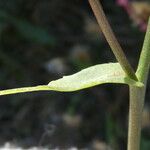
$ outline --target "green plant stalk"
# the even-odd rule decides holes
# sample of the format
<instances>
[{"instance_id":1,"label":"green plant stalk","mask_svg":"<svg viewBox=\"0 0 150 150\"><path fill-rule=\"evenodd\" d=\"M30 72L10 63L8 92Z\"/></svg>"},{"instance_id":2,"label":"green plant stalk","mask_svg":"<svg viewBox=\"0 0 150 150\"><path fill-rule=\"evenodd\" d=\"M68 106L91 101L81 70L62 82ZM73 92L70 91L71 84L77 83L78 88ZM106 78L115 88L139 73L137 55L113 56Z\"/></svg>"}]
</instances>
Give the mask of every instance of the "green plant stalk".
<instances>
[{"instance_id":1,"label":"green plant stalk","mask_svg":"<svg viewBox=\"0 0 150 150\"><path fill-rule=\"evenodd\" d=\"M140 148L141 129L141 125L143 108L144 104L146 87L147 85L147 81L149 72L150 64L150 18L149 21L147 30L143 46L139 62L138 67L136 74L138 78L139 81L144 83L144 87L140 88L138 87L130 86L130 100L129 117L129 121L128 140L128 150L139 150Z\"/></svg>"},{"instance_id":2,"label":"green plant stalk","mask_svg":"<svg viewBox=\"0 0 150 150\"><path fill-rule=\"evenodd\" d=\"M144 103L145 95L145 88L139 88L131 86L130 87L130 98L129 115L129 121L128 138L128 150L138 150L140 149L140 145L141 129L141 123L143 107Z\"/></svg>"},{"instance_id":3,"label":"green plant stalk","mask_svg":"<svg viewBox=\"0 0 150 150\"><path fill-rule=\"evenodd\" d=\"M112 50L117 60L120 64L122 68L129 77L135 80L137 80L137 78L133 69L129 63L119 43L116 37L115 36L114 32L113 32L107 19L100 2L98 1L100 0L89 0L89 2L96 18L101 29L104 35Z\"/></svg>"}]
</instances>

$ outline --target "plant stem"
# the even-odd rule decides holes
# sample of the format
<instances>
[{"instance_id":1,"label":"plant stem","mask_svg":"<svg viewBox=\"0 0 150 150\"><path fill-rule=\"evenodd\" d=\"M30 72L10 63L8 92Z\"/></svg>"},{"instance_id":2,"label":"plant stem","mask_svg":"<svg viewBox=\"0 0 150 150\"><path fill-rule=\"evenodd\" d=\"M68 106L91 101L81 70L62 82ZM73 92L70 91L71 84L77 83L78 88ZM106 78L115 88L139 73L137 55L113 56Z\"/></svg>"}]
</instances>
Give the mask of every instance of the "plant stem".
<instances>
[{"instance_id":1,"label":"plant stem","mask_svg":"<svg viewBox=\"0 0 150 150\"><path fill-rule=\"evenodd\" d=\"M99 25L100 26L103 33L113 52L116 58L122 67L122 68L129 77L135 80L137 80L137 78L134 72L134 71L128 61L118 41L110 26L109 22L108 22L102 7L99 1L100 0L89 0L89 2L94 13Z\"/></svg>"},{"instance_id":2,"label":"plant stem","mask_svg":"<svg viewBox=\"0 0 150 150\"><path fill-rule=\"evenodd\" d=\"M144 103L142 102L144 102L145 94L145 88L141 88L130 86L130 99L129 116L129 121L128 138L128 150L138 150L140 149L140 145L141 129L141 123L143 107Z\"/></svg>"},{"instance_id":3,"label":"plant stem","mask_svg":"<svg viewBox=\"0 0 150 150\"><path fill-rule=\"evenodd\" d=\"M149 22L145 38L141 54L139 62L138 67L136 74L138 78L139 81L144 83L144 87L141 88L137 87L130 86L130 100L129 117L129 121L128 140L128 150L139 150L140 148L141 127L142 113L144 104L145 94L147 83L148 76L150 65L150 19Z\"/></svg>"},{"instance_id":4,"label":"plant stem","mask_svg":"<svg viewBox=\"0 0 150 150\"><path fill-rule=\"evenodd\" d=\"M38 86L30 87L18 88L14 89L2 90L0 92L0 96L3 95L7 95L21 93L29 92L38 91L47 91L51 90L49 86L45 85L42 85Z\"/></svg>"}]
</instances>

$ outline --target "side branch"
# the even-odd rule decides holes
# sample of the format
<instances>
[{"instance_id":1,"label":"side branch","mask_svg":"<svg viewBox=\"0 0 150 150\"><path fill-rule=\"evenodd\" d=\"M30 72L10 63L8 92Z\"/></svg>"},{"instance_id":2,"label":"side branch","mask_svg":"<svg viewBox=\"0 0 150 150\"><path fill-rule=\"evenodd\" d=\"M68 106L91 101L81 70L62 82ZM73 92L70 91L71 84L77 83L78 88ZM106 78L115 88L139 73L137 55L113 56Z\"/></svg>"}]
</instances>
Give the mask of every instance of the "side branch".
<instances>
[{"instance_id":1,"label":"side branch","mask_svg":"<svg viewBox=\"0 0 150 150\"><path fill-rule=\"evenodd\" d=\"M137 80L137 78L134 71L128 61L120 45L111 28L109 22L108 22L102 7L99 1L100 0L89 0L89 2L96 18L98 22L99 26L100 26L103 33L113 52L116 58L122 67L122 68L129 77L135 80Z\"/></svg>"}]
</instances>

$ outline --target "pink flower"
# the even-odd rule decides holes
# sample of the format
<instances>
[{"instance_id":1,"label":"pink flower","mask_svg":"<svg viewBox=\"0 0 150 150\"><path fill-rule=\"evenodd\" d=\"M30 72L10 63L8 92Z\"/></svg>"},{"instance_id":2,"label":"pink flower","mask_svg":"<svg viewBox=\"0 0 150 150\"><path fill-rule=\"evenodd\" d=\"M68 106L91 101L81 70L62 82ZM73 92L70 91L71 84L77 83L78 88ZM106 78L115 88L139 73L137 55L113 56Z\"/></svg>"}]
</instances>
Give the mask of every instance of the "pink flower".
<instances>
[{"instance_id":1,"label":"pink flower","mask_svg":"<svg viewBox=\"0 0 150 150\"><path fill-rule=\"evenodd\" d=\"M124 9L128 14L129 16L133 21L139 28L141 31L146 31L147 26L147 22L141 17L139 16L142 16L137 13L137 9L135 9L134 5L136 5L134 4L139 2L136 2L135 3L128 0L116 0L117 5L118 5L124 8ZM139 9L142 9L140 8L138 8L138 13L139 11ZM140 3L139 5L141 5Z\"/></svg>"},{"instance_id":2,"label":"pink flower","mask_svg":"<svg viewBox=\"0 0 150 150\"><path fill-rule=\"evenodd\" d=\"M129 0L116 0L117 5L118 5L124 8L127 13L130 14L131 13L131 9Z\"/></svg>"},{"instance_id":3,"label":"pink flower","mask_svg":"<svg viewBox=\"0 0 150 150\"><path fill-rule=\"evenodd\" d=\"M129 3L129 1L127 0L116 0L117 4L120 6L124 7L124 8L128 7Z\"/></svg>"}]
</instances>

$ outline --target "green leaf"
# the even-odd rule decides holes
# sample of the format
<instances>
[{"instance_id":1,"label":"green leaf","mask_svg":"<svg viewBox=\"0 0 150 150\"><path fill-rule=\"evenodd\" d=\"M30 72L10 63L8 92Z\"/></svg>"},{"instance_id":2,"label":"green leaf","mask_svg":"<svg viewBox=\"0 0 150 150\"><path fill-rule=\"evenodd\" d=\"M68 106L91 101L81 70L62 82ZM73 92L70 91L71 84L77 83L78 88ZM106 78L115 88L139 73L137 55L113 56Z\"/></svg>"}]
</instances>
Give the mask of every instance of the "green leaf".
<instances>
[{"instance_id":1,"label":"green leaf","mask_svg":"<svg viewBox=\"0 0 150 150\"><path fill-rule=\"evenodd\" d=\"M48 91L52 90L53 91L57 91L68 92L75 91L91 87L102 84L107 83L115 83L128 84L134 86L142 87L143 85L143 83L136 81L127 77L119 64L120 63L109 63L105 64L102 64L90 67L79 72L75 74L68 76L64 76L63 78L53 81L52 81L47 85L43 85L32 87L27 87L14 89L2 90L0 91L0 95L4 95L20 93L38 91Z\"/></svg>"},{"instance_id":2,"label":"green leaf","mask_svg":"<svg viewBox=\"0 0 150 150\"><path fill-rule=\"evenodd\" d=\"M93 66L83 70L75 74L69 76L65 76L62 78L55 81L51 81L48 85L52 90L57 91L62 91L66 92L75 91L91 87L102 84L107 83L116 83L127 84L135 86L143 86L143 84L139 82L133 80L126 76L119 63L109 63L105 64L102 64Z\"/></svg>"}]
</instances>

